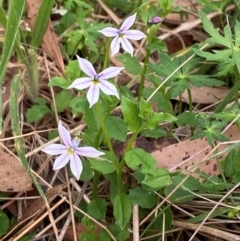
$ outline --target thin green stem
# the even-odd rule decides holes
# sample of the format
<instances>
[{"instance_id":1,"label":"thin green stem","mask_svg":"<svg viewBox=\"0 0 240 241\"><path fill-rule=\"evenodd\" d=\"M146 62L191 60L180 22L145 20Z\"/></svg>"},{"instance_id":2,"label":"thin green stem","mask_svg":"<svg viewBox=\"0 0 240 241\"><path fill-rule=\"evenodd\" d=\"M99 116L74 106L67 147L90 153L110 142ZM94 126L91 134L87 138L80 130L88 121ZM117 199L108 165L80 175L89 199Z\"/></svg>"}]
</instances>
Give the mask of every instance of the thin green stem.
<instances>
[{"instance_id":1,"label":"thin green stem","mask_svg":"<svg viewBox=\"0 0 240 241\"><path fill-rule=\"evenodd\" d=\"M236 67L235 70L235 76L234 81L235 79L234 83L237 83L235 82L239 81L239 73ZM238 103L238 92L236 92L235 97L235 102Z\"/></svg>"},{"instance_id":2,"label":"thin green stem","mask_svg":"<svg viewBox=\"0 0 240 241\"><path fill-rule=\"evenodd\" d=\"M224 172L222 166L220 162L219 157L217 154L218 154L218 150L217 148L214 152L215 155L216 153L216 159L218 167L220 171L221 176L223 180L226 185L226 188L229 192L228 183L224 174ZM233 200L231 193L229 196L232 202L232 205L236 205L235 204L234 198ZM217 146L217 143L216 140L214 146Z\"/></svg>"},{"instance_id":3,"label":"thin green stem","mask_svg":"<svg viewBox=\"0 0 240 241\"><path fill-rule=\"evenodd\" d=\"M192 99L191 90L189 89L187 89L189 102L189 110L191 114L193 110ZM191 127L191 136L195 135L194 134L194 129L195 128Z\"/></svg>"},{"instance_id":4,"label":"thin green stem","mask_svg":"<svg viewBox=\"0 0 240 241\"><path fill-rule=\"evenodd\" d=\"M150 50L148 50L147 49L145 58L144 62L144 66L142 70L140 84L138 96L138 103L140 103L140 101L142 94L144 86L146 73L147 71L148 64L150 55Z\"/></svg>"},{"instance_id":5,"label":"thin green stem","mask_svg":"<svg viewBox=\"0 0 240 241\"><path fill-rule=\"evenodd\" d=\"M189 102L189 110L191 113L193 109L192 102L192 97L190 89L187 89L188 96Z\"/></svg>"},{"instance_id":6,"label":"thin green stem","mask_svg":"<svg viewBox=\"0 0 240 241\"><path fill-rule=\"evenodd\" d=\"M144 65L141 73L141 77L139 90L138 97L138 103L140 103L140 101L142 94L144 86L145 78L147 71L148 64L151 51L148 49L147 48L146 55L144 61ZM160 25L161 24L159 24L151 26L151 28L148 28L148 24L145 31L146 35L147 33L147 29L149 29L150 33L148 35L148 44L152 43L154 37Z\"/></svg>"},{"instance_id":7,"label":"thin green stem","mask_svg":"<svg viewBox=\"0 0 240 241\"><path fill-rule=\"evenodd\" d=\"M103 117L101 111L100 105L98 102L96 105L97 113L101 128L103 132L105 139L106 137L107 144L112 156L113 160L114 163L117 168L119 164L119 162L118 164L117 158L114 151L109 137L108 134L106 127L104 123Z\"/></svg>"},{"instance_id":8,"label":"thin green stem","mask_svg":"<svg viewBox=\"0 0 240 241\"><path fill-rule=\"evenodd\" d=\"M108 67L109 63L109 53L111 40L112 39L108 38L106 50L105 56L104 60L103 69L106 69Z\"/></svg>"},{"instance_id":9,"label":"thin green stem","mask_svg":"<svg viewBox=\"0 0 240 241\"><path fill-rule=\"evenodd\" d=\"M170 125L167 135L168 136L172 136L173 133L172 133L174 126L174 122L171 122Z\"/></svg>"},{"instance_id":10,"label":"thin green stem","mask_svg":"<svg viewBox=\"0 0 240 241\"><path fill-rule=\"evenodd\" d=\"M235 97L238 92L240 88L240 82L237 78L238 75L239 78L239 73L237 72L236 71L237 75L236 77L235 75L235 79L238 81L235 81L234 86L232 87L227 95L218 106L215 110L214 112L217 113L221 112L225 107L233 98L233 96Z\"/></svg>"},{"instance_id":11,"label":"thin green stem","mask_svg":"<svg viewBox=\"0 0 240 241\"><path fill-rule=\"evenodd\" d=\"M119 174L120 169L119 167L119 163L114 151L109 137L108 134L106 127L104 123L104 120L102 115L101 108L99 103L100 102L96 103L96 108L99 122L103 133L105 138L110 152L112 156L112 160L116 168L117 174L118 176ZM119 180L117 180L119 194L121 191L121 181Z\"/></svg>"},{"instance_id":12,"label":"thin green stem","mask_svg":"<svg viewBox=\"0 0 240 241\"><path fill-rule=\"evenodd\" d=\"M133 133L129 141L128 142L127 146L124 151L124 154L131 149L133 144L136 139L138 134L141 131L134 133ZM124 155L123 155L120 162L119 167L117 174L117 179L119 183L121 180L122 170L124 166L125 162Z\"/></svg>"},{"instance_id":13,"label":"thin green stem","mask_svg":"<svg viewBox=\"0 0 240 241\"><path fill-rule=\"evenodd\" d=\"M97 195L97 188L99 176L99 172L95 170L94 173L93 181L92 194L92 200L96 199Z\"/></svg>"}]
</instances>

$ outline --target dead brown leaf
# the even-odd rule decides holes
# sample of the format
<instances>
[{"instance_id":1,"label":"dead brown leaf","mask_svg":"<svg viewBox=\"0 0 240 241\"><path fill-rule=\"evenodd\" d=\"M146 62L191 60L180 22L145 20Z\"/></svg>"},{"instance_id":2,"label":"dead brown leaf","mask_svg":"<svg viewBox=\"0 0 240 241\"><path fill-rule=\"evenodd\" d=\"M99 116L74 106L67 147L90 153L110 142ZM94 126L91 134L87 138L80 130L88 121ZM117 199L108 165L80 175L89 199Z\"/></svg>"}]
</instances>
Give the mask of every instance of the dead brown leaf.
<instances>
[{"instance_id":1,"label":"dead brown leaf","mask_svg":"<svg viewBox=\"0 0 240 241\"><path fill-rule=\"evenodd\" d=\"M185 14L173 13L169 13L164 20L167 22L174 24L178 24L187 21L191 21L196 19L197 18L196 15L191 14L186 12ZM197 9L199 9L199 6L196 1L192 0L193 1L185 0L176 0L178 1L174 1L173 6L176 7L180 7L184 9L188 9L186 10L190 12L196 12L197 14Z\"/></svg>"},{"instance_id":2,"label":"dead brown leaf","mask_svg":"<svg viewBox=\"0 0 240 241\"><path fill-rule=\"evenodd\" d=\"M65 68L62 56L59 48L57 39L54 32L53 26L50 20L49 20L45 33L43 37L41 45L43 49L47 54L56 64L63 75L64 75L65 69ZM27 0L26 2L28 15L27 13L27 21L31 29L34 29L35 22L37 14L41 4L42 0Z\"/></svg>"},{"instance_id":3,"label":"dead brown leaf","mask_svg":"<svg viewBox=\"0 0 240 241\"><path fill-rule=\"evenodd\" d=\"M175 170L179 168L185 170L190 167L194 164L199 164L199 169L203 172L205 172L210 175L214 175L214 174L218 175L220 173L217 164L215 157L200 164L199 163L210 153L211 149L208 145L207 141L203 139L193 140L192 141L188 139L179 143L168 146L152 153L152 155L157 162L158 167L165 167L170 170ZM224 134L232 141L239 140L240 138L240 133L236 126L232 125ZM226 145L221 145L218 149L220 152L226 148ZM184 171L188 173L190 172Z\"/></svg>"},{"instance_id":4,"label":"dead brown leaf","mask_svg":"<svg viewBox=\"0 0 240 241\"><path fill-rule=\"evenodd\" d=\"M210 87L204 86L200 88L193 86L191 86L192 101L195 103L206 104L212 104L225 98L229 92L229 89L219 88ZM187 102L188 104L188 94L186 90L182 95L182 100ZM180 99L178 98L177 98L175 99Z\"/></svg>"},{"instance_id":5,"label":"dead brown leaf","mask_svg":"<svg viewBox=\"0 0 240 241\"><path fill-rule=\"evenodd\" d=\"M32 189L32 183L31 179L25 170L22 164L18 159L13 156L12 156L0 149L0 191L9 192L24 192Z\"/></svg>"},{"instance_id":6,"label":"dead brown leaf","mask_svg":"<svg viewBox=\"0 0 240 241\"><path fill-rule=\"evenodd\" d=\"M23 215L12 228L1 240L2 241L10 240L5 238L8 238L11 234L11 238L13 236L13 232L16 232L17 228L18 229L29 220L31 219L36 220L42 212L46 209L46 205L44 200L41 197L38 199L33 200L30 206L26 209L24 211ZM65 185L66 184L61 184L52 188L48 191L46 193L46 197L48 201L48 203L51 203L60 191L64 189ZM28 226L26 225L23 227L25 228Z\"/></svg>"}]
</instances>

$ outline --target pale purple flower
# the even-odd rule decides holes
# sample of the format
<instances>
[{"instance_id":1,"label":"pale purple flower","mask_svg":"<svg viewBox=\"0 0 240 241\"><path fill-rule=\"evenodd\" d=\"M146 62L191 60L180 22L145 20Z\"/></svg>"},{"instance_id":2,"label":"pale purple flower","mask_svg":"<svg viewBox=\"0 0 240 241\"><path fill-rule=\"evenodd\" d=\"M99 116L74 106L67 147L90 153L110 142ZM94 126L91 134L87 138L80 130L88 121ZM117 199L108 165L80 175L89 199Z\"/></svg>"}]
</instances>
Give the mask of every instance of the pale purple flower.
<instances>
[{"instance_id":1,"label":"pale purple flower","mask_svg":"<svg viewBox=\"0 0 240 241\"><path fill-rule=\"evenodd\" d=\"M76 79L67 89L74 88L81 90L89 87L89 89L87 95L88 102L90 103L90 108L98 101L99 97L99 89L101 89L104 94L109 95L113 95L117 97L119 100L119 95L115 86L106 80L107 79L117 76L124 67L110 67L106 69L98 74L96 72L93 66L89 61L84 59L77 56L80 68L88 77L84 77Z\"/></svg>"},{"instance_id":2,"label":"pale purple flower","mask_svg":"<svg viewBox=\"0 0 240 241\"><path fill-rule=\"evenodd\" d=\"M80 141L77 137L72 140L70 134L66 128L62 125L61 121L59 121L58 127L58 131L63 143L64 144L51 144L42 149L42 151L48 154L53 155L61 155L56 158L56 159L53 166L53 170L57 170L62 168L62 167L66 166L70 159L70 167L73 174L77 179L79 179L82 172L83 167L82 164L80 157L78 155L82 156L91 157L93 158L106 154L104 153L96 150L95 148L91 147L79 147L79 143Z\"/></svg>"},{"instance_id":3,"label":"pale purple flower","mask_svg":"<svg viewBox=\"0 0 240 241\"><path fill-rule=\"evenodd\" d=\"M128 40L128 39L135 40L139 40L147 36L142 32L138 30L129 30L129 29L133 24L136 18L136 12L135 14L127 18L122 24L120 28L120 29L109 27L107 27L98 31L100 32L104 35L108 37L116 37L112 40L111 45L111 56L112 56L119 52L120 46L121 43L123 49L127 52L131 54L131 56L133 56L133 52L134 50L131 44Z\"/></svg>"}]
</instances>

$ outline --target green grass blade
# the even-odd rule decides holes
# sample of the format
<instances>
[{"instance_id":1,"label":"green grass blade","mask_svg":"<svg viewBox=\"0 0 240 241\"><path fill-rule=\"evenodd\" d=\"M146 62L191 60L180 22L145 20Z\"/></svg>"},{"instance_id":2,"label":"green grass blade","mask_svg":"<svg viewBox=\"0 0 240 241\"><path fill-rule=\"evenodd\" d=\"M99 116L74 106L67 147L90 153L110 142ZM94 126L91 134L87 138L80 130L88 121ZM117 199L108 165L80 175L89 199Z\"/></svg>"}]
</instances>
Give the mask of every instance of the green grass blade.
<instances>
[{"instance_id":1,"label":"green grass blade","mask_svg":"<svg viewBox=\"0 0 240 241\"><path fill-rule=\"evenodd\" d=\"M5 39L3 47L2 56L0 64L0 116L0 135L2 132L2 121L3 123L2 117L3 113L2 112L2 85L6 70L9 59L18 33L18 28L23 12L25 4L25 0L12 0L10 3L8 18L7 24L2 15L0 19L2 22L3 26L6 25L6 32ZM2 10L1 13L1 14L5 14Z\"/></svg>"},{"instance_id":2,"label":"green grass blade","mask_svg":"<svg viewBox=\"0 0 240 241\"><path fill-rule=\"evenodd\" d=\"M2 7L0 7L0 22L3 26L6 30L7 20L6 15Z\"/></svg>"},{"instance_id":3,"label":"green grass blade","mask_svg":"<svg viewBox=\"0 0 240 241\"><path fill-rule=\"evenodd\" d=\"M37 15L34 27L32 34L32 39L31 44L34 48L38 48L41 42L43 37L48 23L52 8L54 4L55 0L43 0L41 4L40 8Z\"/></svg>"},{"instance_id":4,"label":"green grass blade","mask_svg":"<svg viewBox=\"0 0 240 241\"><path fill-rule=\"evenodd\" d=\"M19 122L20 123L19 113L18 108L19 110L18 101L18 96L20 83L22 82L20 75L15 75L11 82L10 103L10 112L12 127L12 131L14 135L14 136L18 136L22 134L20 130ZM25 149L21 138L19 137L15 139L15 147L18 155L25 169L32 180L40 195L45 199L46 199L45 195L40 186L37 182L32 173L27 160L25 156L24 149Z\"/></svg>"}]
</instances>

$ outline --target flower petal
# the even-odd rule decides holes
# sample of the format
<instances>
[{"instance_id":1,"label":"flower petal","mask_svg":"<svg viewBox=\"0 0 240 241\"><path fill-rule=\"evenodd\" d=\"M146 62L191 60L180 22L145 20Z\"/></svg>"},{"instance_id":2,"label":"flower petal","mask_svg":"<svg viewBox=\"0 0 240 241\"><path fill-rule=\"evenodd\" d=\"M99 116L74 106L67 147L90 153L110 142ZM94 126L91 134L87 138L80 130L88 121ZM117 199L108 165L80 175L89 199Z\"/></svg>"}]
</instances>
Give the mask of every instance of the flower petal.
<instances>
[{"instance_id":1,"label":"flower petal","mask_svg":"<svg viewBox=\"0 0 240 241\"><path fill-rule=\"evenodd\" d=\"M81 160L77 154L75 152L74 154L70 156L70 167L73 174L77 179L78 181L82 172L83 168Z\"/></svg>"},{"instance_id":2,"label":"flower petal","mask_svg":"<svg viewBox=\"0 0 240 241\"><path fill-rule=\"evenodd\" d=\"M72 146L76 148L78 147L80 142L80 138L79 137L75 137L72 141Z\"/></svg>"},{"instance_id":3,"label":"flower petal","mask_svg":"<svg viewBox=\"0 0 240 241\"><path fill-rule=\"evenodd\" d=\"M76 153L81 156L92 157L92 158L97 157L101 155L103 155L106 153L102 152L101 152L92 147L80 147L76 149L75 152Z\"/></svg>"},{"instance_id":4,"label":"flower petal","mask_svg":"<svg viewBox=\"0 0 240 241\"><path fill-rule=\"evenodd\" d=\"M68 153L64 153L66 154L63 154L57 157L55 161L53 166L53 170L58 170L67 165L68 162L70 158Z\"/></svg>"},{"instance_id":5,"label":"flower petal","mask_svg":"<svg viewBox=\"0 0 240 241\"><path fill-rule=\"evenodd\" d=\"M134 50L131 44L127 39L126 37L125 37L121 39L121 43L124 50L129 53L132 55L130 56L133 56L133 52Z\"/></svg>"},{"instance_id":6,"label":"flower petal","mask_svg":"<svg viewBox=\"0 0 240 241\"><path fill-rule=\"evenodd\" d=\"M115 28L109 27L107 27L103 29L98 31L99 32L100 32L104 35L108 37L113 37L118 35L119 30Z\"/></svg>"},{"instance_id":7,"label":"flower petal","mask_svg":"<svg viewBox=\"0 0 240 241\"><path fill-rule=\"evenodd\" d=\"M79 78L73 81L73 82L68 88L68 89L75 88L81 90L89 87L90 86L93 79L94 78L88 77L82 77L84 78Z\"/></svg>"},{"instance_id":8,"label":"flower petal","mask_svg":"<svg viewBox=\"0 0 240 241\"><path fill-rule=\"evenodd\" d=\"M116 96L119 100L119 95L115 86L107 81L105 80L101 80L99 86L101 90L102 90L104 94L108 95L112 95Z\"/></svg>"},{"instance_id":9,"label":"flower petal","mask_svg":"<svg viewBox=\"0 0 240 241\"><path fill-rule=\"evenodd\" d=\"M127 30L124 34L125 37L129 39L135 40L139 40L145 37L147 37L144 33L138 30Z\"/></svg>"},{"instance_id":10,"label":"flower petal","mask_svg":"<svg viewBox=\"0 0 240 241\"><path fill-rule=\"evenodd\" d=\"M112 41L111 44L111 48L110 46L111 50L111 57L115 55L115 54L119 52L120 46L120 39L117 35Z\"/></svg>"},{"instance_id":11,"label":"flower petal","mask_svg":"<svg viewBox=\"0 0 240 241\"><path fill-rule=\"evenodd\" d=\"M66 145L58 144L51 144L42 149L42 151L48 154L53 155L57 155L61 154L66 153L66 151L68 147L64 146Z\"/></svg>"},{"instance_id":12,"label":"flower petal","mask_svg":"<svg viewBox=\"0 0 240 241\"><path fill-rule=\"evenodd\" d=\"M100 83L96 84L92 84L89 89L87 94L87 98L89 102L90 106L90 109L96 102L97 104L97 102L99 98L99 85Z\"/></svg>"},{"instance_id":13,"label":"flower petal","mask_svg":"<svg viewBox=\"0 0 240 241\"><path fill-rule=\"evenodd\" d=\"M96 74L96 72L92 64L88 60L81 58L78 56L77 57L79 64L80 68L84 73L90 77L94 78L94 77Z\"/></svg>"},{"instance_id":14,"label":"flower petal","mask_svg":"<svg viewBox=\"0 0 240 241\"><path fill-rule=\"evenodd\" d=\"M124 67L110 67L106 69L105 70L98 74L99 78L99 80L106 79L108 79L116 76L120 73L123 68L124 70Z\"/></svg>"},{"instance_id":15,"label":"flower petal","mask_svg":"<svg viewBox=\"0 0 240 241\"><path fill-rule=\"evenodd\" d=\"M66 147L70 147L72 146L71 137L69 131L63 126L61 121L59 121L58 127L58 131L61 138L63 142Z\"/></svg>"},{"instance_id":16,"label":"flower petal","mask_svg":"<svg viewBox=\"0 0 240 241\"><path fill-rule=\"evenodd\" d=\"M135 14L131 16L126 19L125 20L121 26L120 29L120 31L124 32L123 33L130 28L133 24L136 18L137 13L135 13Z\"/></svg>"}]
</instances>

